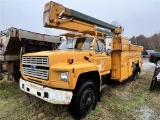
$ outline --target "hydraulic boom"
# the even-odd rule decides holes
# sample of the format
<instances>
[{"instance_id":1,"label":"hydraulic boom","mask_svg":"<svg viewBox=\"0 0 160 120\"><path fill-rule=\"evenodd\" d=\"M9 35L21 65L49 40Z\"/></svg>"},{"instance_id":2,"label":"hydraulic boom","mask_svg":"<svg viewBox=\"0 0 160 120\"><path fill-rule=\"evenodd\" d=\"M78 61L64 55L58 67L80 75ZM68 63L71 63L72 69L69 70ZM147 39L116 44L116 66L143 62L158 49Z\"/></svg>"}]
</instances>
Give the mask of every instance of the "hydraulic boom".
<instances>
[{"instance_id":1,"label":"hydraulic boom","mask_svg":"<svg viewBox=\"0 0 160 120\"><path fill-rule=\"evenodd\" d=\"M56 28L58 29L67 30L71 31L85 33L83 32L96 31L101 32L106 34L110 36L114 35L115 34L121 34L122 31L121 28L119 28L117 27L102 21L84 14L74 10L67 8L62 5L51 1L45 5L44 14L44 27Z\"/></svg>"}]
</instances>

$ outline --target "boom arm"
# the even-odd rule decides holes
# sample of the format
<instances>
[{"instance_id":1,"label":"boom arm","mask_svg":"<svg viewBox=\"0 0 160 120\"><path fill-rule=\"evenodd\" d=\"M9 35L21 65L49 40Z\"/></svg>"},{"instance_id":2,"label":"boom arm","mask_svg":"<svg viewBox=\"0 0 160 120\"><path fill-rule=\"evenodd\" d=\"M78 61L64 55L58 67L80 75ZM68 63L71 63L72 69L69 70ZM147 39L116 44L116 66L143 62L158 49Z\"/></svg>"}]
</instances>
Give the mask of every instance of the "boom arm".
<instances>
[{"instance_id":1,"label":"boom arm","mask_svg":"<svg viewBox=\"0 0 160 120\"><path fill-rule=\"evenodd\" d=\"M56 28L59 29L72 31L77 32L81 32L83 33L85 31L98 31L104 33L108 34L106 35L121 34L121 28L117 28L117 27L102 21L92 17L86 15L77 11L70 9L67 8L62 5L51 1L45 5L43 20L44 18L44 27Z\"/></svg>"}]
</instances>

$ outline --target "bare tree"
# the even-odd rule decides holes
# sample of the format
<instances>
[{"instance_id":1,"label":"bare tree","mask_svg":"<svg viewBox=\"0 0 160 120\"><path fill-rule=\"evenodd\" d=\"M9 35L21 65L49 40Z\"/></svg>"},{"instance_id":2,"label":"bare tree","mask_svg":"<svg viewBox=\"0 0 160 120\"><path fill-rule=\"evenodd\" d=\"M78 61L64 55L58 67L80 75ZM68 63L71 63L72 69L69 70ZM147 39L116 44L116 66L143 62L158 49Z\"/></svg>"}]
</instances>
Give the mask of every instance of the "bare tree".
<instances>
[{"instance_id":1,"label":"bare tree","mask_svg":"<svg viewBox=\"0 0 160 120\"><path fill-rule=\"evenodd\" d=\"M120 22L118 21L112 21L111 24L117 27L118 27L122 26Z\"/></svg>"},{"instance_id":2,"label":"bare tree","mask_svg":"<svg viewBox=\"0 0 160 120\"><path fill-rule=\"evenodd\" d=\"M135 36L137 37L133 36L134 37L130 38L131 43L134 44L140 45L144 47L144 50L147 50L152 49L156 51L160 52L160 46L159 48L160 44L160 33L156 33L158 34L155 34L149 37L145 37L144 35Z\"/></svg>"}]
</instances>

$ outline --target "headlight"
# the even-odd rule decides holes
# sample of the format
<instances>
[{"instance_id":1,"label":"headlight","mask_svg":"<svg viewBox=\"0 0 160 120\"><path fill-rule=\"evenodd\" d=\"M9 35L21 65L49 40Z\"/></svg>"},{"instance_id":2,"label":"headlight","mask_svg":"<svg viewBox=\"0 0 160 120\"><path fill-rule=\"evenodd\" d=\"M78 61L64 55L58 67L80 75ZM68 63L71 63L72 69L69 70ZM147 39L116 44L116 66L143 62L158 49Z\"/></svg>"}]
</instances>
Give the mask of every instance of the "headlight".
<instances>
[{"instance_id":1,"label":"headlight","mask_svg":"<svg viewBox=\"0 0 160 120\"><path fill-rule=\"evenodd\" d=\"M61 80L68 81L68 72L61 72L60 75Z\"/></svg>"}]
</instances>

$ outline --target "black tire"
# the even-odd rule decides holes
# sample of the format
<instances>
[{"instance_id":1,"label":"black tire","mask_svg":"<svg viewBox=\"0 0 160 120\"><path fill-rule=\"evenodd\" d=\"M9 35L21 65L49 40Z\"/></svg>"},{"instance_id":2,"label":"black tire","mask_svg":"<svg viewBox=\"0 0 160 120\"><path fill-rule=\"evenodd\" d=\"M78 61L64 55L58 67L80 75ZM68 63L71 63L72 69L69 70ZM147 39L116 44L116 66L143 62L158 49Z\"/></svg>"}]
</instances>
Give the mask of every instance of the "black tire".
<instances>
[{"instance_id":1,"label":"black tire","mask_svg":"<svg viewBox=\"0 0 160 120\"><path fill-rule=\"evenodd\" d=\"M153 80L152 79L150 86L150 91L153 91L155 89L157 81L157 79Z\"/></svg>"},{"instance_id":2,"label":"black tire","mask_svg":"<svg viewBox=\"0 0 160 120\"><path fill-rule=\"evenodd\" d=\"M138 72L138 68L135 66L133 70L132 76L132 80L135 81L137 78L138 80L139 73Z\"/></svg>"},{"instance_id":3,"label":"black tire","mask_svg":"<svg viewBox=\"0 0 160 120\"><path fill-rule=\"evenodd\" d=\"M87 82L82 83L80 86L75 92L70 105L68 106L69 110L69 111L73 116L74 117L76 118L74 119L80 119L84 117L93 109L95 109L97 102L98 95L98 91L96 85L90 80L84 80Z\"/></svg>"}]
</instances>

